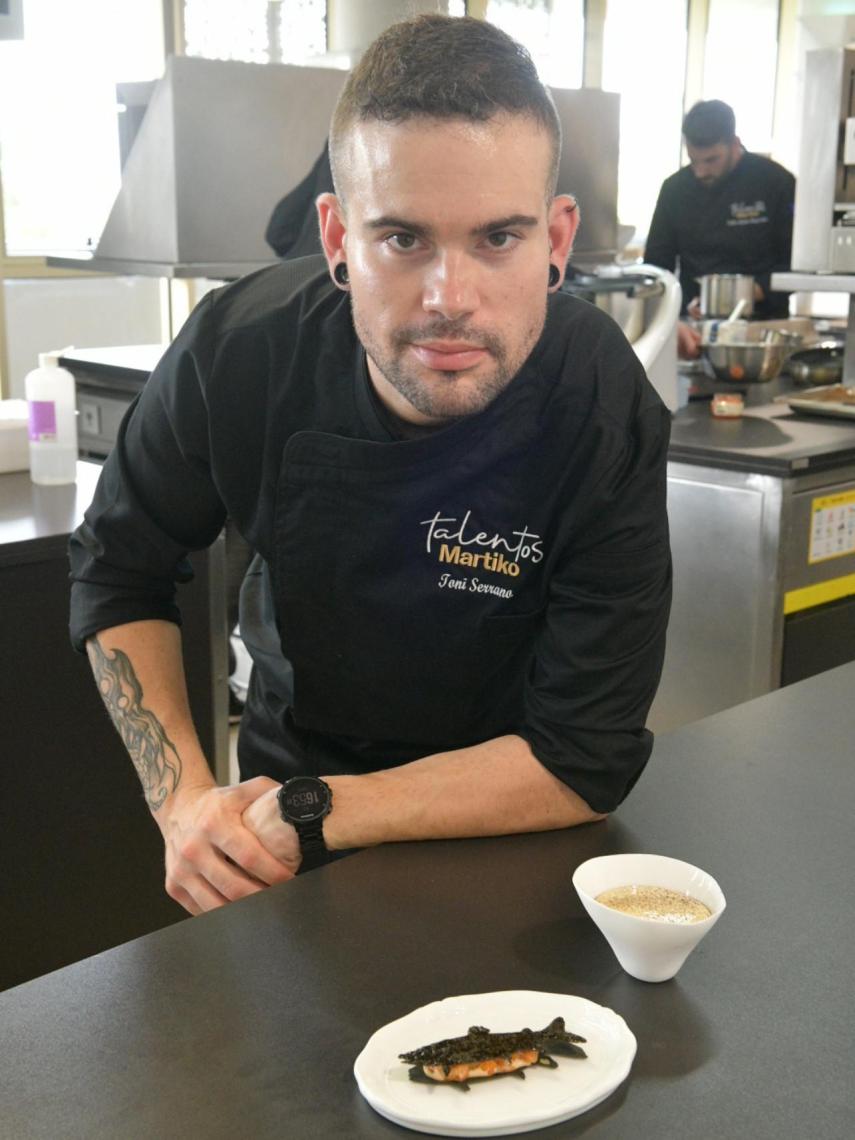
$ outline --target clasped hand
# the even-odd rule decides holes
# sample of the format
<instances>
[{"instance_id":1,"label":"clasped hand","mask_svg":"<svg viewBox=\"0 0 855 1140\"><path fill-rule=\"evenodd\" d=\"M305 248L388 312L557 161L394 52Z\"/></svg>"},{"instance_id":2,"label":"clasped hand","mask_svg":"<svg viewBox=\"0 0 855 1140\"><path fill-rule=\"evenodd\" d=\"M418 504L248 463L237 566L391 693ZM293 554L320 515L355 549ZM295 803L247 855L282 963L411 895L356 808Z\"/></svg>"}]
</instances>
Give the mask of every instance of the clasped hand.
<instances>
[{"instance_id":1,"label":"clasped hand","mask_svg":"<svg viewBox=\"0 0 855 1140\"><path fill-rule=\"evenodd\" d=\"M168 894L194 916L258 892L267 886L292 879L300 865L300 851L296 831L280 818L276 796L280 784L266 777L257 777L236 785L222 788L212 784L181 787L155 815L164 837L166 852L166 889Z\"/></svg>"}]
</instances>

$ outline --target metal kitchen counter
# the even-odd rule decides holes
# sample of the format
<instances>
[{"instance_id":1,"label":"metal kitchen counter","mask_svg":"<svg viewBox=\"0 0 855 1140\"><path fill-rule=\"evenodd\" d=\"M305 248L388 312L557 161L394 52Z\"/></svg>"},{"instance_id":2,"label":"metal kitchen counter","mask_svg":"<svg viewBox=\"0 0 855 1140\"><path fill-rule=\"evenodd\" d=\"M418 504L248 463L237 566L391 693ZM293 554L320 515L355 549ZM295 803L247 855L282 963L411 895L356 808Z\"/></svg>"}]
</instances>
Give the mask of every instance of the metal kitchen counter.
<instances>
[{"instance_id":1,"label":"metal kitchen counter","mask_svg":"<svg viewBox=\"0 0 855 1140\"><path fill-rule=\"evenodd\" d=\"M674 598L663 677L648 723L656 731L673 728L855 658L855 421L797 413L773 398L793 386L786 376L771 384L748 387L744 416L735 420L715 419L707 402L692 402L674 415L668 467L668 505L674 561ZM716 391L735 387L717 383Z\"/></svg>"}]
</instances>

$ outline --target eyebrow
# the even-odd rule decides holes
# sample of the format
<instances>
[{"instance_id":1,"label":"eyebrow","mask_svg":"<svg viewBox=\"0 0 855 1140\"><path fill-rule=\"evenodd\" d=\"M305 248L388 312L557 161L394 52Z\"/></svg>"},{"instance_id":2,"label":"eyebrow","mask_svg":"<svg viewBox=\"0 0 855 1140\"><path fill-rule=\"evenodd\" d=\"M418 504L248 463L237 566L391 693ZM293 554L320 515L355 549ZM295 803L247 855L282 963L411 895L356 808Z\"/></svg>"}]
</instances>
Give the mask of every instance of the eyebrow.
<instances>
[{"instance_id":1,"label":"eyebrow","mask_svg":"<svg viewBox=\"0 0 855 1140\"><path fill-rule=\"evenodd\" d=\"M474 227L469 233L474 237L484 237L491 233L511 228L535 228L539 222L538 217L521 214L513 214L502 218L496 219ZM374 231L389 229L395 229L404 230L420 238L428 238L432 236L432 227L390 215L385 215L367 222L367 229Z\"/></svg>"}]
</instances>

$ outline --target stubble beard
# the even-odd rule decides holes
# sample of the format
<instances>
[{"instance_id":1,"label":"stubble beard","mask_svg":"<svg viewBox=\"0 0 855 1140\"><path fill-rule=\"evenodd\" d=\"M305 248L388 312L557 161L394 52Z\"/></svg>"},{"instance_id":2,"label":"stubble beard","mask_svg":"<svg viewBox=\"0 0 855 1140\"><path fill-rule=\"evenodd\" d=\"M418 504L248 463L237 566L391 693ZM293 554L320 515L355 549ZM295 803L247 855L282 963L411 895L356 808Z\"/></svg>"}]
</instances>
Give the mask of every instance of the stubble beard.
<instances>
[{"instance_id":1,"label":"stubble beard","mask_svg":"<svg viewBox=\"0 0 855 1140\"><path fill-rule=\"evenodd\" d=\"M381 343L361 317L359 308L351 294L352 317L357 335L368 355L390 385L420 414L438 420L448 421L476 414L490 405L512 381L529 355L544 328L546 309L545 301L539 321L529 329L520 350L513 355L499 336L460 321L435 318L422 325L401 326L392 332L388 344ZM458 340L487 349L494 365L485 372L473 375L471 371L430 371L404 362L411 343L430 340Z\"/></svg>"}]
</instances>

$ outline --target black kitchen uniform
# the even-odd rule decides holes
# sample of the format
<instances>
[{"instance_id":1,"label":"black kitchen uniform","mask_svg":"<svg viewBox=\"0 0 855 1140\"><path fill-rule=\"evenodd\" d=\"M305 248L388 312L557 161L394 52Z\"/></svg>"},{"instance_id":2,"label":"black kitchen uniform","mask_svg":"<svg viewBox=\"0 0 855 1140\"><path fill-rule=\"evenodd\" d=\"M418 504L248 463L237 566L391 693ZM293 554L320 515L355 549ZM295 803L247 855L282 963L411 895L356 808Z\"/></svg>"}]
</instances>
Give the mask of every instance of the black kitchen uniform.
<instances>
[{"instance_id":1,"label":"black kitchen uniform","mask_svg":"<svg viewBox=\"0 0 855 1140\"><path fill-rule=\"evenodd\" d=\"M732 171L709 187L702 185L687 165L665 180L660 191L646 243L645 262L673 271L678 267L683 296L683 314L691 301L700 294L699 278L707 273L751 274L764 291L764 301L754 303L754 317L770 319L788 316L788 293L770 291L770 274L790 269L795 179L783 166L762 156L745 152Z\"/></svg>"},{"instance_id":2,"label":"black kitchen uniform","mask_svg":"<svg viewBox=\"0 0 855 1140\"><path fill-rule=\"evenodd\" d=\"M194 311L126 416L84 522L71 538L73 642L78 649L98 629L147 617L179 621L173 585L187 578L186 552L210 545L228 515L256 553L241 598L241 631L255 662L239 746L242 776L362 773L515 732L525 738L541 762L597 810L611 810L625 797L649 757L652 738L643 725L660 676L670 595L670 564L664 495L669 416L617 326L596 308L570 295L550 295L545 332L517 376L487 409L422 437L398 439L376 407L346 295L333 286L320 259L306 258L268 268L208 295Z\"/></svg>"}]
</instances>

